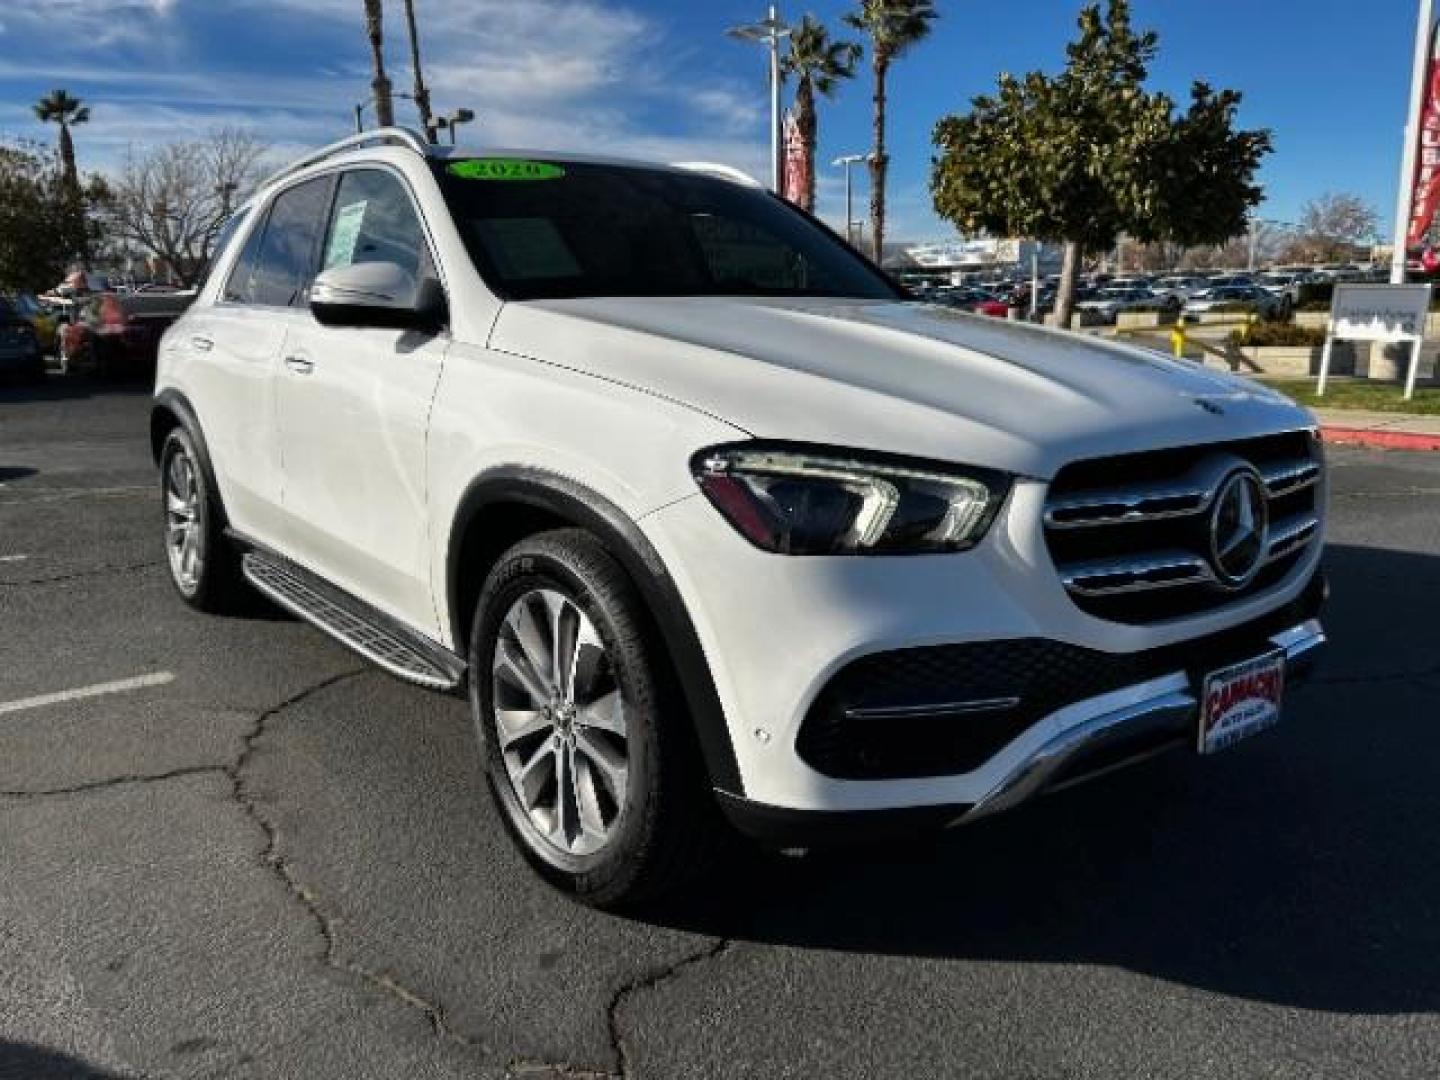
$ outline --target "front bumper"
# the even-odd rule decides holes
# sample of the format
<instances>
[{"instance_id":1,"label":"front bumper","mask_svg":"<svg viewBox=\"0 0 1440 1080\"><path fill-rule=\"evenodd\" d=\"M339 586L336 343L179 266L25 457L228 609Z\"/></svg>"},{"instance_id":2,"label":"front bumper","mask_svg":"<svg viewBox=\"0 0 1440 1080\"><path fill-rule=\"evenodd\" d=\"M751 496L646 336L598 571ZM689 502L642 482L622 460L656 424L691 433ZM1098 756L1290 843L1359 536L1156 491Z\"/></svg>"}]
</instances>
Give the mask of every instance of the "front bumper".
<instances>
[{"instance_id":1,"label":"front bumper","mask_svg":"<svg viewBox=\"0 0 1440 1080\"><path fill-rule=\"evenodd\" d=\"M1122 705L1111 702L1115 695L1080 703L1065 712L1092 710L1014 760L996 782L974 802L887 810L829 812L776 807L722 793L719 802L728 819L742 832L770 844L794 847L872 839L901 832L913 832L968 823L1015 807L1039 795L1067 788L1171 749L1195 744L1199 710L1199 677L1183 675L1184 685L1163 686L1164 679L1128 691L1135 700ZM1305 682L1327 640L1319 619L1310 619L1267 637L1270 647L1285 650L1287 687Z\"/></svg>"},{"instance_id":2,"label":"front bumper","mask_svg":"<svg viewBox=\"0 0 1440 1080\"><path fill-rule=\"evenodd\" d=\"M1046 546L1042 523L1046 484L1020 479L990 533L976 549L952 555L850 558L780 557L755 549L729 527L699 493L639 519L640 526L669 573L695 629L721 705L719 739L733 749L736 783L716 779L724 794L784 812L833 813L976 806L1029 758L1079 724L1191 686L1196 643L1212 643L1203 658L1212 671L1232 661L1230 648L1263 650L1267 637L1315 617L1319 542L1276 584L1219 609L1148 625L1126 625L1087 614L1067 595ZM839 768L815 755L804 736L814 710L827 706L826 694L849 669L887 654L936 655L1022 644L1035 648L1021 677L1024 723L987 717L992 733L970 758L941 757L928 735L917 741L932 758L928 769L910 770L907 763L879 770ZM975 678L987 665L971 661L932 672L888 671L884 694L840 700L840 710L868 714L881 738L915 721L899 714L917 704L954 702L966 708L1002 694ZM986 692L941 695L939 689L973 689L972 682ZM862 684L880 688L871 668ZM1104 665L1104 678L1092 677L1092 668Z\"/></svg>"}]
</instances>

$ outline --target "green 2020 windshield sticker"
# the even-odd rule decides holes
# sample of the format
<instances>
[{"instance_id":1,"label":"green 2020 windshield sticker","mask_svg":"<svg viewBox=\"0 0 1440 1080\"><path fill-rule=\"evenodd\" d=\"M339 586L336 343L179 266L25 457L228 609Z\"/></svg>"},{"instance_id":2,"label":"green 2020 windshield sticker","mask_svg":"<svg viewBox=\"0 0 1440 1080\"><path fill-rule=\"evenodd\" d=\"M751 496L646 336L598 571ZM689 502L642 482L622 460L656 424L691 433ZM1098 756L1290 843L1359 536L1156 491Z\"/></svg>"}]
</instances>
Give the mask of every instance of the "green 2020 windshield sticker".
<instances>
[{"instance_id":1,"label":"green 2020 windshield sticker","mask_svg":"<svg viewBox=\"0 0 1440 1080\"><path fill-rule=\"evenodd\" d=\"M561 167L550 163L519 159L497 158L459 160L447 166L447 172L464 179L514 181L525 181L555 179L565 176L565 170Z\"/></svg>"}]
</instances>

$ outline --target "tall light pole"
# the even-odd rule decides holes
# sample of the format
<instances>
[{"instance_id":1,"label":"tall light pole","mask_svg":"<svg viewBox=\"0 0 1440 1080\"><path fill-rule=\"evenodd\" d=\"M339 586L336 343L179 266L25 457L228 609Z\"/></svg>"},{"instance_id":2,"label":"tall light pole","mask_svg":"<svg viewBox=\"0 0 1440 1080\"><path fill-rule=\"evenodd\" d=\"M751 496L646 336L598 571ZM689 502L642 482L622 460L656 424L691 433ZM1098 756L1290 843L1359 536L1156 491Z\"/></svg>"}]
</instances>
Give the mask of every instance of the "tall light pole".
<instances>
[{"instance_id":1,"label":"tall light pole","mask_svg":"<svg viewBox=\"0 0 1440 1080\"><path fill-rule=\"evenodd\" d=\"M870 160L873 155L867 153L846 155L834 159L831 166L843 168L845 180L845 234L847 242L855 246L853 231L852 175L851 169L853 165Z\"/></svg>"},{"instance_id":2,"label":"tall light pole","mask_svg":"<svg viewBox=\"0 0 1440 1080\"><path fill-rule=\"evenodd\" d=\"M1289 222L1251 217L1249 225L1248 271L1252 272L1257 269L1259 240L1261 227L1265 226L1287 232L1296 232L1299 227Z\"/></svg>"},{"instance_id":3,"label":"tall light pole","mask_svg":"<svg viewBox=\"0 0 1440 1080\"><path fill-rule=\"evenodd\" d=\"M1412 212L1420 138L1420 120L1434 26L1434 0L1420 0L1407 122L1405 131L1392 257L1391 284L1403 284L1406 276L1407 260L1407 240Z\"/></svg>"},{"instance_id":4,"label":"tall light pole","mask_svg":"<svg viewBox=\"0 0 1440 1080\"><path fill-rule=\"evenodd\" d=\"M791 34L790 28L781 21L775 4L769 4L767 18L756 23L732 28L726 32L733 38L767 45L769 52L770 138L772 190L779 194L782 187L783 154L782 149L780 43Z\"/></svg>"}]
</instances>

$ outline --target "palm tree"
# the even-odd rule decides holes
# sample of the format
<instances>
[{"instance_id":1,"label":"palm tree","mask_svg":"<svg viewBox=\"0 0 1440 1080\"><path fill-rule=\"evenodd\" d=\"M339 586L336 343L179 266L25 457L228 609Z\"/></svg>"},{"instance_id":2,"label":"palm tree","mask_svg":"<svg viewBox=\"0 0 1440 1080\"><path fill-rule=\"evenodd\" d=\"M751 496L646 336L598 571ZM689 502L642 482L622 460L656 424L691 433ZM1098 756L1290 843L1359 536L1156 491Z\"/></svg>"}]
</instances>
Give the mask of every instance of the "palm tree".
<instances>
[{"instance_id":1,"label":"palm tree","mask_svg":"<svg viewBox=\"0 0 1440 1080\"><path fill-rule=\"evenodd\" d=\"M807 161L806 190L798 193L800 207L812 213L815 205L815 171L814 162L817 140L816 92L829 99L833 96L841 80L853 78L862 50L858 44L847 41L832 41L825 26L808 13L791 32L788 53L781 62L783 76L796 76L795 114Z\"/></svg>"},{"instance_id":2,"label":"palm tree","mask_svg":"<svg viewBox=\"0 0 1440 1080\"><path fill-rule=\"evenodd\" d=\"M415 11L415 0L404 0L409 39L413 78L413 97L423 128L427 133L430 129L431 113L429 93L423 78L421 63L419 41Z\"/></svg>"},{"instance_id":3,"label":"palm tree","mask_svg":"<svg viewBox=\"0 0 1440 1080\"><path fill-rule=\"evenodd\" d=\"M870 37L872 70L874 75L873 151L870 161L871 187L871 214L873 257L878 264L882 258L885 218L885 188L889 162L885 147L886 117L886 80L892 62L929 34L934 20L938 17L933 0L858 0L858 9L844 17L847 24L866 33Z\"/></svg>"},{"instance_id":4,"label":"palm tree","mask_svg":"<svg viewBox=\"0 0 1440 1080\"><path fill-rule=\"evenodd\" d=\"M41 122L56 123L60 127L59 150L64 182L73 192L80 189L71 129L75 126L88 122L90 118L90 109L66 90L57 88L40 99L33 107L35 114Z\"/></svg>"},{"instance_id":5,"label":"palm tree","mask_svg":"<svg viewBox=\"0 0 1440 1080\"><path fill-rule=\"evenodd\" d=\"M393 126L394 116L391 83L385 71L383 49L383 0L364 0L366 30L372 54L372 92L378 124L383 127Z\"/></svg>"}]
</instances>

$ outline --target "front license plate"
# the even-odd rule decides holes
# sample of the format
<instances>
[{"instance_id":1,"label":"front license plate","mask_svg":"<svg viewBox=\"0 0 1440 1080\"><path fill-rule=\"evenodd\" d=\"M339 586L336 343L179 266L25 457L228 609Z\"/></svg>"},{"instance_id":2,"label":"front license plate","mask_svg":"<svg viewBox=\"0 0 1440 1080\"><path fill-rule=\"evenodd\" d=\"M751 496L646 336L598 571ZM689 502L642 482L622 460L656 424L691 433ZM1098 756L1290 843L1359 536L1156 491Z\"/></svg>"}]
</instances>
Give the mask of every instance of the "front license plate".
<instances>
[{"instance_id":1,"label":"front license plate","mask_svg":"<svg viewBox=\"0 0 1440 1080\"><path fill-rule=\"evenodd\" d=\"M1204 679L1197 748L1201 754L1213 754L1278 723L1281 715L1286 654L1281 650L1210 674Z\"/></svg>"}]
</instances>

